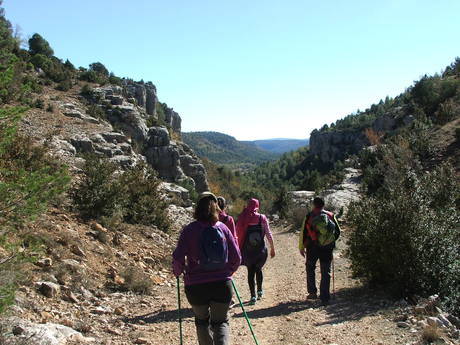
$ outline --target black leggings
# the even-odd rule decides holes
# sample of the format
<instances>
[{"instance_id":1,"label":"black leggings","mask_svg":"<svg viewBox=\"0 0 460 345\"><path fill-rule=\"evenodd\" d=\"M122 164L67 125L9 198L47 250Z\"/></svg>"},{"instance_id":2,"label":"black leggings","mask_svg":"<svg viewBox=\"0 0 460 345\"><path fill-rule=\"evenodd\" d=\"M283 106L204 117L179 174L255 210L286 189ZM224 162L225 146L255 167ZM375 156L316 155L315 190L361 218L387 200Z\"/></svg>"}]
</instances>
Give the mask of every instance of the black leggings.
<instances>
[{"instance_id":1,"label":"black leggings","mask_svg":"<svg viewBox=\"0 0 460 345\"><path fill-rule=\"evenodd\" d=\"M255 280L257 280L257 291L262 291L263 277L262 268L258 267L258 265L252 265L247 267L248 273L248 282L251 295L251 297L255 297L256 296L255 289Z\"/></svg>"}]
</instances>

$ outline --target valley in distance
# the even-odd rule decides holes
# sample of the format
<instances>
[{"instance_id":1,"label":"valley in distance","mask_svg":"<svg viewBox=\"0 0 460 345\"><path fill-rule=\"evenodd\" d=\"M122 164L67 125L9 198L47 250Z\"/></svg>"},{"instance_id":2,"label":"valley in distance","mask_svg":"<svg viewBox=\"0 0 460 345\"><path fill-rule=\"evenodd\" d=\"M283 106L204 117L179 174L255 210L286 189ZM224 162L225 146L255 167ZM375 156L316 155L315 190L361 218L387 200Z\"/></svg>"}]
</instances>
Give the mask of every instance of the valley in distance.
<instances>
[{"instance_id":1,"label":"valley in distance","mask_svg":"<svg viewBox=\"0 0 460 345\"><path fill-rule=\"evenodd\" d=\"M240 141L229 135L223 133L208 131L200 131L198 132L183 132L182 137L183 141L192 148L199 157L207 159L217 164L243 168L249 168L263 163L269 161L275 160L283 154L300 148L308 145L309 139L300 139L278 138L248 141Z\"/></svg>"}]
</instances>

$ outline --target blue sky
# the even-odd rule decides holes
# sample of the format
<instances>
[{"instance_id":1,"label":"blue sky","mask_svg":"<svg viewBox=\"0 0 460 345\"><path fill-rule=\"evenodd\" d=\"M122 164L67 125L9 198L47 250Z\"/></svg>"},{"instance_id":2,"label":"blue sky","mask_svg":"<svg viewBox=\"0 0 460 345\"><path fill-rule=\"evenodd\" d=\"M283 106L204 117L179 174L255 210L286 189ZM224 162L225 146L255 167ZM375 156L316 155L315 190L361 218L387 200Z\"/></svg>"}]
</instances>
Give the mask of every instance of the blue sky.
<instances>
[{"instance_id":1,"label":"blue sky","mask_svg":"<svg viewBox=\"0 0 460 345\"><path fill-rule=\"evenodd\" d=\"M90 63L99 61L118 76L153 82L157 86L159 98L181 114L183 131L211 130L229 134L240 140L249 140L281 137L306 138L311 131L359 109L363 110L386 96L396 96L421 76L438 72L460 55L460 0L325 1L275 0L229 1L207 0L134 0L129 2L120 0L4 0L7 19L19 25L25 39L37 32L47 39L58 57L71 60L75 65L87 67Z\"/></svg>"}]
</instances>

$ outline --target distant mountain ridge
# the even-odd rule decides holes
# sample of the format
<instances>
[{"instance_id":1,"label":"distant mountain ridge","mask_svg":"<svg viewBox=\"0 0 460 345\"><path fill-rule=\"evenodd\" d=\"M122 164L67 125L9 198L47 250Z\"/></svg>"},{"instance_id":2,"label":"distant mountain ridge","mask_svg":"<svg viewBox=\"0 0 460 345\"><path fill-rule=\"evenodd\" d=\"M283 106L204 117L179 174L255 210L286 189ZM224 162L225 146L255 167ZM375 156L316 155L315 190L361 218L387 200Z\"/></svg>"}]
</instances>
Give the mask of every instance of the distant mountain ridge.
<instances>
[{"instance_id":1,"label":"distant mountain ridge","mask_svg":"<svg viewBox=\"0 0 460 345\"><path fill-rule=\"evenodd\" d=\"M207 131L205 132L183 132L182 137L183 141L192 148L197 155L203 158L206 158L215 163L229 165L242 165L250 166L277 159L279 154L262 149L253 142L245 142L236 140L234 137L218 132Z\"/></svg>"},{"instance_id":2,"label":"distant mountain ridge","mask_svg":"<svg viewBox=\"0 0 460 345\"><path fill-rule=\"evenodd\" d=\"M274 138L272 139L266 139L260 140L248 141L248 143L254 143L258 147L264 150L272 152L277 154L281 154L299 149L300 148L309 145L309 139L300 139L278 138Z\"/></svg>"}]
</instances>

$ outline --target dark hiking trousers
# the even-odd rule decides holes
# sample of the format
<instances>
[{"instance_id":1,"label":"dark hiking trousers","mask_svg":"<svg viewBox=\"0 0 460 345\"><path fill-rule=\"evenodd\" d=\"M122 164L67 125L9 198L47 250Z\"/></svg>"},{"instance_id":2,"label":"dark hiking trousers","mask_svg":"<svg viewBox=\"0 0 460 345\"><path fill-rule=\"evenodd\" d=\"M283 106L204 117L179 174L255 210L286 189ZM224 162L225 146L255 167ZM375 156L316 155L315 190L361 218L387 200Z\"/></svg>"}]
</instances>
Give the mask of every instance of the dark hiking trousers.
<instances>
[{"instance_id":1,"label":"dark hiking trousers","mask_svg":"<svg viewBox=\"0 0 460 345\"><path fill-rule=\"evenodd\" d=\"M314 244L310 244L307 248L306 263L307 289L309 294L316 294L317 290L315 278L315 274L316 264L319 259L320 263L321 278L320 283L320 299L324 302L328 302L330 298L330 286L331 270L331 266L333 255L333 250L334 246L330 245L325 247L320 247Z\"/></svg>"},{"instance_id":2,"label":"dark hiking trousers","mask_svg":"<svg viewBox=\"0 0 460 345\"><path fill-rule=\"evenodd\" d=\"M255 297L256 296L255 287L255 279L257 282L257 291L263 291L263 276L262 269L255 265L253 265L247 267L248 273L248 283L250 291L251 297Z\"/></svg>"},{"instance_id":3,"label":"dark hiking trousers","mask_svg":"<svg viewBox=\"0 0 460 345\"><path fill-rule=\"evenodd\" d=\"M233 293L231 280L225 281L207 283L187 286L185 288L185 293L195 315L195 323L199 345L229 345L229 332L228 313Z\"/></svg>"}]
</instances>

